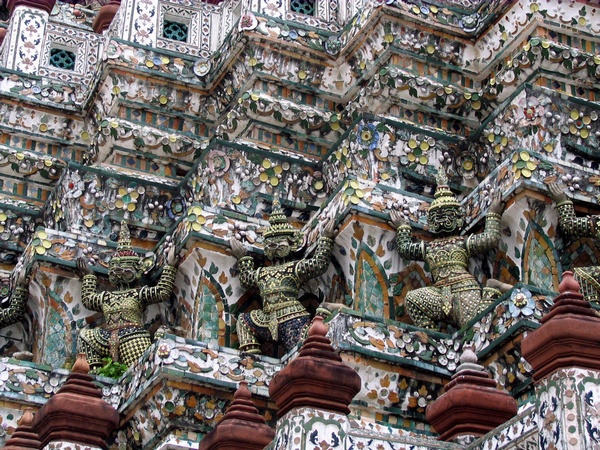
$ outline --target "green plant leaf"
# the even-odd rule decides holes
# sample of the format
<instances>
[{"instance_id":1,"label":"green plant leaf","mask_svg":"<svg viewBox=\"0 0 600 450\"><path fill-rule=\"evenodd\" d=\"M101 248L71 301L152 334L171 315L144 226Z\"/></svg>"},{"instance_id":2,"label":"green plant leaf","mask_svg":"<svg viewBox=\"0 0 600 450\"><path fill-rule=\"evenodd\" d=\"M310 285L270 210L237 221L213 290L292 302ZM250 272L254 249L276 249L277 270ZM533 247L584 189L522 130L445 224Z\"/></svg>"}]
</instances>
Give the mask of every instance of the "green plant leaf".
<instances>
[{"instance_id":1,"label":"green plant leaf","mask_svg":"<svg viewBox=\"0 0 600 450\"><path fill-rule=\"evenodd\" d=\"M119 379L127 370L128 366L119 362L113 360L109 357L101 359L106 364L99 368L95 369L94 373L100 376L102 376L115 379Z\"/></svg>"}]
</instances>

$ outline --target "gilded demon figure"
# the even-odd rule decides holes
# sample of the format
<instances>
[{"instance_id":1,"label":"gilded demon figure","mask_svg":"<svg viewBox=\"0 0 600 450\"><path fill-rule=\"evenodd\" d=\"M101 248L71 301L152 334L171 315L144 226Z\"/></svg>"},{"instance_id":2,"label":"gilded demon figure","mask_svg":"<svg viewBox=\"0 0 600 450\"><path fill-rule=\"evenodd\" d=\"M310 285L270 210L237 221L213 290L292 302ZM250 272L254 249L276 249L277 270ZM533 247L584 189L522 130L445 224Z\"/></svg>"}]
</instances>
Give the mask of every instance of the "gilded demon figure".
<instances>
[{"instance_id":1,"label":"gilded demon figure","mask_svg":"<svg viewBox=\"0 0 600 450\"><path fill-rule=\"evenodd\" d=\"M82 287L82 303L87 309L103 312L105 320L103 327L81 330L78 342L78 350L85 353L89 364L93 368L102 366L102 359L109 356L115 361L130 365L136 361L151 344L150 333L143 328L142 315L144 309L147 305L168 300L172 292L177 271L176 265L177 257L174 245L169 248L166 258L166 264L157 285L153 287L145 286L138 288L132 287L142 274L140 258L131 246L129 230L125 222L122 222L117 250L109 262L109 280L116 290L97 293L97 279L88 266L86 259L80 258L77 262L78 269L83 276Z\"/></svg>"},{"instance_id":2,"label":"gilded demon figure","mask_svg":"<svg viewBox=\"0 0 600 450\"><path fill-rule=\"evenodd\" d=\"M584 237L600 239L600 216L594 216L576 217L573 203L568 197L559 184L557 182L549 184L550 197L556 202L556 206L558 213L559 226L564 234L573 239ZM591 302L600 302L600 266L591 266L589 267L577 267L573 269L574 277L579 283L585 299Z\"/></svg>"},{"instance_id":3,"label":"gilded demon figure","mask_svg":"<svg viewBox=\"0 0 600 450\"><path fill-rule=\"evenodd\" d=\"M460 327L465 325L504 291L508 290L511 286L492 279L488 280L487 287L483 289L475 278L467 269L470 256L497 247L500 240L501 201L498 197L494 199L486 216L485 229L483 233L474 235L464 236L459 235L463 224L463 214L458 201L449 188L445 172L442 167L438 173L436 194L428 210L428 225L431 232L435 233L438 237L430 242L412 242L411 229L400 212L392 211L390 215L392 223L397 231L397 242L400 255L406 259L426 261L431 271L434 285L421 288L408 292L405 299L407 311L416 326L429 329L436 329L439 321L450 323Z\"/></svg>"},{"instance_id":4,"label":"gilded demon figure","mask_svg":"<svg viewBox=\"0 0 600 450\"><path fill-rule=\"evenodd\" d=\"M263 302L263 309L239 314L237 321L237 332L241 351L249 353L261 353L260 342L271 341L282 343L287 353L305 336L310 320L309 313L298 300L298 294L303 283L325 272L329 264L333 247L334 221L330 221L323 231L313 257L296 260L289 259L301 246L303 239L302 233L291 226L280 206L279 201L275 199L268 229L264 233L265 255L272 261L272 265L255 269L253 257L248 256L241 242L234 238L230 240L231 252L238 260L241 285L246 288L258 288Z\"/></svg>"}]
</instances>

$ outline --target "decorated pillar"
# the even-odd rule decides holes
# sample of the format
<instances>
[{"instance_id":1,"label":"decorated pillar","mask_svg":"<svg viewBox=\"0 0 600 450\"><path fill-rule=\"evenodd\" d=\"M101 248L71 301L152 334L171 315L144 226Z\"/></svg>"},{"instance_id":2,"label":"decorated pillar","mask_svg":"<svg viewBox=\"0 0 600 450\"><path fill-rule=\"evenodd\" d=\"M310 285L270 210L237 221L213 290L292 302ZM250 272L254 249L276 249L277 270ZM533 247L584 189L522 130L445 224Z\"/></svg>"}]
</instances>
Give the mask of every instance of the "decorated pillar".
<instances>
[{"instance_id":1,"label":"decorated pillar","mask_svg":"<svg viewBox=\"0 0 600 450\"><path fill-rule=\"evenodd\" d=\"M246 381L242 381L234 395L234 399L221 421L200 443L199 450L235 450L243 448L249 450L261 450L271 443L274 437L275 433L266 423L265 419L260 415L251 398L251 394L248 389Z\"/></svg>"},{"instance_id":2,"label":"decorated pillar","mask_svg":"<svg viewBox=\"0 0 600 450\"><path fill-rule=\"evenodd\" d=\"M107 450L106 439L118 425L119 419L119 414L112 406L103 400L101 392L92 382L93 378L88 374L89 366L83 354L79 354L70 375L64 385L36 414L32 427L41 442L40 449L45 450L70 447L75 448L82 445L91 450Z\"/></svg>"},{"instance_id":3,"label":"decorated pillar","mask_svg":"<svg viewBox=\"0 0 600 450\"><path fill-rule=\"evenodd\" d=\"M112 0L107 4L102 6L99 11L92 25L92 27L95 33L101 34L110 27L110 25L120 6L122 0Z\"/></svg>"},{"instance_id":4,"label":"decorated pillar","mask_svg":"<svg viewBox=\"0 0 600 450\"><path fill-rule=\"evenodd\" d=\"M8 0L7 7L11 18L9 28L6 34L4 46L4 54L2 60L7 68L30 74L36 74L43 59L43 45L50 14L57 0Z\"/></svg>"},{"instance_id":5,"label":"decorated pillar","mask_svg":"<svg viewBox=\"0 0 600 450\"><path fill-rule=\"evenodd\" d=\"M517 414L518 409L516 400L505 392L498 390L496 381L492 379L483 367L477 363L477 356L472 350L466 349L460 358L461 364L446 387L446 392L426 408L426 418L440 435L440 439L446 441L454 441L464 445L470 443L477 437L482 436L510 419Z\"/></svg>"},{"instance_id":6,"label":"decorated pillar","mask_svg":"<svg viewBox=\"0 0 600 450\"><path fill-rule=\"evenodd\" d=\"M534 370L534 375L539 434L538 441L540 448L569 449L593 449L599 444L600 416L600 333L600 318L580 292L580 285L573 277L573 272L565 272L559 287L559 293L549 313L541 319L542 326L526 337L522 343L523 356L530 363Z\"/></svg>"},{"instance_id":7,"label":"decorated pillar","mask_svg":"<svg viewBox=\"0 0 600 450\"><path fill-rule=\"evenodd\" d=\"M3 448L5 450L14 450L39 449L41 444L36 433L32 430L32 424L34 416L31 409L26 409L21 419L18 427L7 442Z\"/></svg>"},{"instance_id":8,"label":"decorated pillar","mask_svg":"<svg viewBox=\"0 0 600 450\"><path fill-rule=\"evenodd\" d=\"M269 393L279 408L275 439L269 448L278 449L290 449L297 448L297 442L315 442L335 448L345 440L350 427L347 415L350 411L349 405L356 394L361 390L361 377L351 368L343 363L340 357L335 351L326 335L327 329L321 317L316 316L308 333L309 336L302 347L298 356L273 378L269 388Z\"/></svg>"}]
</instances>

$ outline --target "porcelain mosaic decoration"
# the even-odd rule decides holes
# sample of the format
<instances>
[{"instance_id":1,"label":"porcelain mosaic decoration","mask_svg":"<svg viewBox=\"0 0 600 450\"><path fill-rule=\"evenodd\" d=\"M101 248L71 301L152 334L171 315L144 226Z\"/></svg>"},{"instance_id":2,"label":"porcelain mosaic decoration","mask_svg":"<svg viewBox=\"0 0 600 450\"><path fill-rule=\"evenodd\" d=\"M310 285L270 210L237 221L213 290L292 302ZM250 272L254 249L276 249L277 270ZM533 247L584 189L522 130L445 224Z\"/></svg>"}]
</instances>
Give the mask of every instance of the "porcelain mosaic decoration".
<instances>
[{"instance_id":1,"label":"porcelain mosaic decoration","mask_svg":"<svg viewBox=\"0 0 600 450\"><path fill-rule=\"evenodd\" d=\"M600 161L595 150L599 147L600 11L593 1L206 0L39 1L12 0L0 11L0 444L13 435L25 404L37 410L63 385L79 348L100 371L94 379L104 398L119 410L122 423L106 443L109 449L195 448L224 416L239 382L246 380L259 412L277 433L270 449L446 449L595 448L598 444L598 374L590 368L563 368L534 386L535 372L520 346L550 312L564 271L573 269L588 303L598 311ZM268 390L273 378L294 359L314 315L324 316L333 346L362 380L348 416L302 406L279 417ZM499 389L518 400L519 414L493 431L442 441L426 419L426 408L443 395L466 349L472 349ZM106 378L100 368L108 357L129 367L116 379ZM51 448L77 448L66 441ZM98 34L97 19L109 20Z\"/></svg>"}]
</instances>

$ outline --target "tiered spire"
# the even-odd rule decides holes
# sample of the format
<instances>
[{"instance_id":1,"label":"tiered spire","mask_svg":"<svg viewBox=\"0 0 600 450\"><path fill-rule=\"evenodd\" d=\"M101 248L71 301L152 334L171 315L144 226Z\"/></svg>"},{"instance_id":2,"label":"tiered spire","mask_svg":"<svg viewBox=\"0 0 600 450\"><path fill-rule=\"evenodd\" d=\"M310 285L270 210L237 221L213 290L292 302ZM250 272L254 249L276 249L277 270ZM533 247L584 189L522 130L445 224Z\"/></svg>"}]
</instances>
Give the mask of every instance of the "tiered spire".
<instances>
[{"instance_id":1,"label":"tiered spire","mask_svg":"<svg viewBox=\"0 0 600 450\"><path fill-rule=\"evenodd\" d=\"M266 423L265 419L260 415L252 400L247 381L242 381L234 395L234 399L220 423L201 441L199 450L262 450L273 440L275 433Z\"/></svg>"},{"instance_id":2,"label":"tiered spire","mask_svg":"<svg viewBox=\"0 0 600 450\"><path fill-rule=\"evenodd\" d=\"M42 444L40 448L42 448L50 443L65 442L82 444L96 448L107 449L106 439L118 425L119 419L119 414L112 406L102 399L101 391L92 382L93 378L88 374L89 366L83 354L79 354L70 374L62 388L39 410L34 419L32 426Z\"/></svg>"},{"instance_id":3,"label":"tiered spire","mask_svg":"<svg viewBox=\"0 0 600 450\"><path fill-rule=\"evenodd\" d=\"M31 409L26 409L20 420L19 426L17 428L3 448L5 450L29 450L33 449L37 450L40 448L41 444L36 433L32 430L32 424L34 416Z\"/></svg>"},{"instance_id":4,"label":"tiered spire","mask_svg":"<svg viewBox=\"0 0 600 450\"><path fill-rule=\"evenodd\" d=\"M342 362L341 358L331 345L331 341L326 337L327 330L322 317L316 316L308 332L308 336L297 357L274 377L269 387L269 393L276 403L279 409L278 416L281 417L293 408L305 407L330 411L345 414L350 412L349 405L356 394L361 390L361 377L351 368Z\"/></svg>"},{"instance_id":5,"label":"tiered spire","mask_svg":"<svg viewBox=\"0 0 600 450\"><path fill-rule=\"evenodd\" d=\"M522 355L534 368L534 380L538 381L561 368L578 367L600 371L600 343L598 339L600 332L600 319L581 293L579 284L573 276L573 272L567 271L563 273L563 279L559 286L559 294L556 298L550 312L541 319L542 326L526 337L522 343Z\"/></svg>"},{"instance_id":6,"label":"tiered spire","mask_svg":"<svg viewBox=\"0 0 600 450\"><path fill-rule=\"evenodd\" d=\"M426 418L440 435L440 439L447 441L466 436L482 436L508 420L517 414L518 408L515 399L505 392L498 390L496 381L492 379L482 366L477 363L477 355L470 349L466 349L461 356L461 364L446 387L445 393L426 408Z\"/></svg>"}]
</instances>

